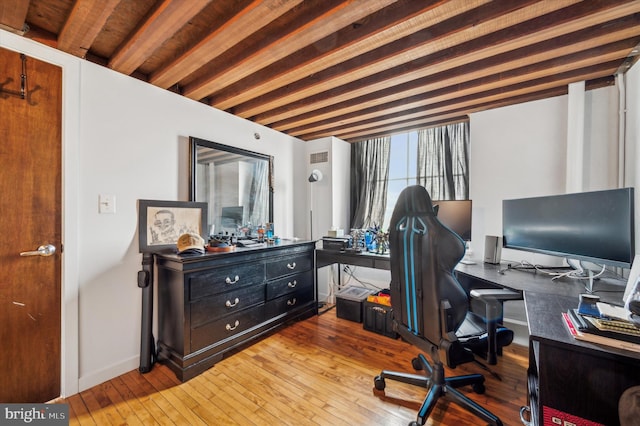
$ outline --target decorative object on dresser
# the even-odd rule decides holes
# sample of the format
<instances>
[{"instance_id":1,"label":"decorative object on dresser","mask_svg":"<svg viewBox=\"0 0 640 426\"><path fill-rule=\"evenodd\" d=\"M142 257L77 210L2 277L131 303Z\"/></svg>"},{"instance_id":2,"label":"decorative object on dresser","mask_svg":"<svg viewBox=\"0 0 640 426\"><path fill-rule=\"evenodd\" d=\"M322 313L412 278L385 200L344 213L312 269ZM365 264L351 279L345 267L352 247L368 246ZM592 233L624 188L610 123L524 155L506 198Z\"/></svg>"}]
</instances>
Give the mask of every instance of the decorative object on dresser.
<instances>
[{"instance_id":1,"label":"decorative object on dresser","mask_svg":"<svg viewBox=\"0 0 640 426\"><path fill-rule=\"evenodd\" d=\"M155 343L152 333L153 309L154 253L164 251L176 252L178 239L183 233L192 233L202 236L207 228L207 203L155 200L138 200L138 228L139 250L142 255L142 269L138 271L137 282L142 291L141 342L139 371L144 374L150 371L155 361Z\"/></svg>"},{"instance_id":2,"label":"decorative object on dresser","mask_svg":"<svg viewBox=\"0 0 640 426\"><path fill-rule=\"evenodd\" d=\"M314 243L309 241L300 242L284 241L277 245L250 247L238 247L235 251L223 253L208 253L201 256L183 257L172 254L156 254L158 291L158 360L167 364L180 380L186 381L213 366L226 354L243 346L288 322L305 318L317 314L317 307L314 269Z\"/></svg>"},{"instance_id":3,"label":"decorative object on dresser","mask_svg":"<svg viewBox=\"0 0 640 426\"><path fill-rule=\"evenodd\" d=\"M186 233L194 233L202 236L206 234L207 226L207 204L203 202L195 202L152 200L138 200L138 212L139 220L138 224L139 248L141 253L153 253L161 251L175 251L179 236Z\"/></svg>"}]
</instances>

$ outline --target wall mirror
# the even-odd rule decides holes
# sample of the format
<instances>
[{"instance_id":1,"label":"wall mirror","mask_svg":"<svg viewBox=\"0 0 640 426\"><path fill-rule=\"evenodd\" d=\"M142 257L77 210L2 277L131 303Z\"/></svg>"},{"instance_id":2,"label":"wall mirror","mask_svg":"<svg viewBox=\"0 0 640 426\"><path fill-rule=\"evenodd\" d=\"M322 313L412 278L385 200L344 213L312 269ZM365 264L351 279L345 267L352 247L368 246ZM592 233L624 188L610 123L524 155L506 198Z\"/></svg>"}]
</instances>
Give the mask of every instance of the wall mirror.
<instances>
[{"instance_id":1,"label":"wall mirror","mask_svg":"<svg viewBox=\"0 0 640 426\"><path fill-rule=\"evenodd\" d=\"M256 236L258 227L273 222L273 187L272 183L273 157L193 137L190 137L190 201L208 202L208 211L209 235L225 233L251 237Z\"/></svg>"}]
</instances>

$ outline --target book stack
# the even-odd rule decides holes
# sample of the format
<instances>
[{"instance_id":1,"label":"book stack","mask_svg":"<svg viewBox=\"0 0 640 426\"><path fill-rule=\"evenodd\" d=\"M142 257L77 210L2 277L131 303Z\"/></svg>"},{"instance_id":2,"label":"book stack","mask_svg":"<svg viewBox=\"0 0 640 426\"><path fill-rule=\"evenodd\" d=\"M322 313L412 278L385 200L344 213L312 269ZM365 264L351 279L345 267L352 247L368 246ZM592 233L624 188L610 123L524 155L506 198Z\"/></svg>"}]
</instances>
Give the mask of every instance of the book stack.
<instances>
[{"instance_id":1,"label":"book stack","mask_svg":"<svg viewBox=\"0 0 640 426\"><path fill-rule=\"evenodd\" d=\"M637 352L640 352L640 328L633 322L620 318L610 318L606 317L598 318L580 314L577 309L571 309L562 314L565 323L570 333L575 339L584 341Z\"/></svg>"}]
</instances>

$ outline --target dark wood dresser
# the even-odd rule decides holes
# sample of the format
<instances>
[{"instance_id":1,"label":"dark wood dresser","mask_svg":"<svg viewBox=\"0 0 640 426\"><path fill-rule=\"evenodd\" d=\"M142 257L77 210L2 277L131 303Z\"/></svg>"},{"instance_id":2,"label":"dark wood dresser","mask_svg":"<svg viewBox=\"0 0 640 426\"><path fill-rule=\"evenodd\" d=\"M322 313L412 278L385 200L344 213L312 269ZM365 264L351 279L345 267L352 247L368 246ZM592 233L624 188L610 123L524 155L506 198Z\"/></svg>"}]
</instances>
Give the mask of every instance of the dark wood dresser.
<instances>
[{"instance_id":1,"label":"dark wood dresser","mask_svg":"<svg viewBox=\"0 0 640 426\"><path fill-rule=\"evenodd\" d=\"M317 313L317 299L314 278L314 242L283 242L277 245L243 248L239 248L232 252L185 256L156 254L158 293L158 360L168 365L182 381L189 380L212 366L221 359L225 353L238 348L288 322L305 318Z\"/></svg>"}]
</instances>

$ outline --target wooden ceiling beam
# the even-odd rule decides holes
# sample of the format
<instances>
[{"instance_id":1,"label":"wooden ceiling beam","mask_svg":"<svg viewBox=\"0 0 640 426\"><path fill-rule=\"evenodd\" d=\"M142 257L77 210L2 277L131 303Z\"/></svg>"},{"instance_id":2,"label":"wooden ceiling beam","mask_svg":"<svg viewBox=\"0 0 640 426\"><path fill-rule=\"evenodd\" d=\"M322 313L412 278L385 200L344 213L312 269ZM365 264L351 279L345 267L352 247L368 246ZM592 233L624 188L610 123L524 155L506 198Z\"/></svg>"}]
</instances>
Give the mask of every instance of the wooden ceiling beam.
<instances>
[{"instance_id":1,"label":"wooden ceiling beam","mask_svg":"<svg viewBox=\"0 0 640 426\"><path fill-rule=\"evenodd\" d=\"M253 33L236 44L233 49L228 50L202 67L196 72L188 76L179 83L183 86L183 92L189 97L196 99L200 96L200 92L205 93L202 89L207 82L231 69L241 67L243 63L250 61L252 56L260 52L274 48L283 40L289 41L293 36L323 20L329 20L343 8L343 0L326 0L322 2L303 2L275 19L259 31Z\"/></svg>"},{"instance_id":2,"label":"wooden ceiling beam","mask_svg":"<svg viewBox=\"0 0 640 426\"><path fill-rule=\"evenodd\" d=\"M110 16L122 0L104 0L98 5L92 0L77 0L74 4L72 9L65 23L58 36L58 49L79 57L84 59L92 44L104 26Z\"/></svg>"},{"instance_id":3,"label":"wooden ceiling beam","mask_svg":"<svg viewBox=\"0 0 640 426\"><path fill-rule=\"evenodd\" d=\"M335 125L331 127L325 127L323 131L309 132L299 132L291 131L286 133L294 136L303 138L320 133L328 133L341 138L346 133L361 130L371 129L372 127L393 125L398 122L423 117L432 117L439 118L445 115L458 114L468 114L474 111L475 105L497 102L505 98L542 91L552 88L567 85L573 82L586 80L610 75L613 62L608 65L602 64L593 67L564 74L562 79L548 78L539 79L534 82L523 82L514 85L440 102L430 105L427 100L422 106L413 105L405 110L382 110L373 118L359 120L353 123Z\"/></svg>"},{"instance_id":4,"label":"wooden ceiling beam","mask_svg":"<svg viewBox=\"0 0 640 426\"><path fill-rule=\"evenodd\" d=\"M418 28L431 25L441 15L433 13L434 8L442 6L447 0L416 1L412 0L400 0L366 17L361 24L348 25L316 42L296 51L292 54L233 84L229 85L208 98L211 106L224 110L298 80L302 76L310 75L379 47L391 41L410 35Z\"/></svg>"},{"instance_id":5,"label":"wooden ceiling beam","mask_svg":"<svg viewBox=\"0 0 640 426\"><path fill-rule=\"evenodd\" d=\"M487 110L540 100L558 96L566 95L568 92L568 86L565 85L548 89L483 103L479 103L469 108L465 108L462 113L459 111L451 110L451 114L441 115L435 118L431 117L427 117L422 119L415 119L394 123L393 127L385 127L374 130L370 129L356 132L347 135L343 135L342 139L348 142L353 143L368 139L399 133L404 133L430 127L445 125L468 120L468 115L457 115L460 114L470 114ZM613 75L586 81L586 90L590 90L615 85L615 79ZM323 133L320 137L330 136ZM312 137L308 141L317 137Z\"/></svg>"},{"instance_id":6,"label":"wooden ceiling beam","mask_svg":"<svg viewBox=\"0 0 640 426\"><path fill-rule=\"evenodd\" d=\"M537 63L543 63L547 67L551 62L581 60L591 55L599 55L614 51L619 52L625 49L631 50L640 33L640 16L623 18L614 24L610 23L603 24L529 46L471 62L465 66L452 66L442 71L414 80L404 75L397 79L398 71L390 70L391 78L384 73L347 86L334 89L325 93L328 101L324 102L325 96L312 97L304 107L310 111L296 115L294 110L288 110L289 117L270 124L286 130L331 117L342 116L347 113L395 99L408 97L438 88L462 84L480 78L498 74L512 72L526 64L530 67ZM611 43L611 40L618 40L628 36L626 40Z\"/></svg>"},{"instance_id":7,"label":"wooden ceiling beam","mask_svg":"<svg viewBox=\"0 0 640 426\"><path fill-rule=\"evenodd\" d=\"M28 28L25 24L30 1L28 0L3 0L0 4L0 28L17 34L22 35L26 32Z\"/></svg>"},{"instance_id":8,"label":"wooden ceiling beam","mask_svg":"<svg viewBox=\"0 0 640 426\"><path fill-rule=\"evenodd\" d=\"M237 61L232 64L224 64L218 72L205 76L184 87L184 95L193 99L201 99L250 75L257 72L269 65L288 56L296 51L320 40L344 27L364 18L396 0L356 0L352 2L337 1L335 6L322 15L305 23L305 25L297 26L268 45L263 46L259 49L254 49L250 52L241 52ZM306 7L319 7L313 2L309 2Z\"/></svg>"},{"instance_id":9,"label":"wooden ceiling beam","mask_svg":"<svg viewBox=\"0 0 640 426\"><path fill-rule=\"evenodd\" d=\"M490 3L454 16L376 49L325 69L312 75L300 77L297 81L246 102L233 108L234 113L246 118L255 116L258 121L265 121L270 112L280 106L302 100L328 89L339 86L398 67L405 66L413 67L413 63L434 52L444 52L468 41L486 37L499 31L511 31L511 36L505 35L505 41L510 41L517 36L511 26L521 25L521 19L527 19L528 14L519 13L522 6L529 6L531 2L524 0L520 2L508 2L509 8L494 3ZM574 0L545 3L543 12L557 9Z\"/></svg>"},{"instance_id":10,"label":"wooden ceiling beam","mask_svg":"<svg viewBox=\"0 0 640 426\"><path fill-rule=\"evenodd\" d=\"M445 103L453 99L457 100L480 93L485 93L505 87L514 87L518 84L523 85L531 84L535 86L545 82L550 82L559 77L564 81L572 70L590 70L599 63L605 62L609 63L622 62L626 56L628 50L622 47L619 51L608 52L597 57L585 56L582 60L577 53L574 60L555 64L555 60L547 61L508 72L504 72L491 76L474 80L465 84L444 87L417 95L402 98L402 101L390 101L349 113L333 118L324 118L320 115L314 123L294 128L285 129L276 125L272 127L280 131L296 135L302 133L315 132L332 127L337 120L344 126L354 123L376 119L380 116L398 113L405 113L413 108L423 111L431 105L439 105L443 102L450 108L456 105ZM579 74L578 79L583 74Z\"/></svg>"},{"instance_id":11,"label":"wooden ceiling beam","mask_svg":"<svg viewBox=\"0 0 640 426\"><path fill-rule=\"evenodd\" d=\"M303 0L254 0L249 5L238 12L232 19L213 31L209 35L176 59L150 76L150 83L165 88L170 87L192 73L235 45L241 40L262 28L298 4Z\"/></svg>"},{"instance_id":12,"label":"wooden ceiling beam","mask_svg":"<svg viewBox=\"0 0 640 426\"><path fill-rule=\"evenodd\" d=\"M616 60L592 66L569 71L555 75L548 76L529 81L525 81L514 84L435 103L431 103L431 95L426 93L422 102L417 100L403 108L394 103L376 108L370 108L363 112L365 115L377 109L375 118L362 119L353 123L336 125L321 132L289 131L285 133L307 140L315 138L317 134L329 133L337 137L342 137L350 132L361 129L384 125L389 125L402 120L427 116L437 117L442 114L462 113L472 110L475 104L490 102L495 102L505 98L546 90L578 81L584 81L611 75L617 68L620 60Z\"/></svg>"},{"instance_id":13,"label":"wooden ceiling beam","mask_svg":"<svg viewBox=\"0 0 640 426\"><path fill-rule=\"evenodd\" d=\"M640 0L512 0L503 3L490 0L194 0L189 2L181 0L0 0L0 24L30 30L23 35L147 82L289 134L307 139L334 135L350 141L464 119L471 113L566 92L568 82L594 79L608 85L640 57Z\"/></svg>"},{"instance_id":14,"label":"wooden ceiling beam","mask_svg":"<svg viewBox=\"0 0 640 426\"><path fill-rule=\"evenodd\" d=\"M184 0L163 0L140 26L114 54L108 62L109 67L119 72L130 75L148 58L172 36L185 25L206 6L212 1L210 0L189 0L189 7L184 7Z\"/></svg>"},{"instance_id":15,"label":"wooden ceiling beam","mask_svg":"<svg viewBox=\"0 0 640 426\"><path fill-rule=\"evenodd\" d=\"M340 66L333 67L315 75L307 77L282 89L278 89L232 109L235 114L268 124L305 112L306 105L320 93L327 90L327 96L318 96L330 102L336 99L330 89L345 90L344 85L372 75L410 80L458 66L464 66L487 57L524 47L540 41L552 39L559 36L628 15L640 10L640 2L632 3L626 2L609 7L612 3L594 2L583 2L517 24L470 40L423 56L410 62L393 67L385 60L375 57L375 52L368 58L357 58L366 65L367 75L358 76L355 71L363 66L363 63L344 63Z\"/></svg>"},{"instance_id":16,"label":"wooden ceiling beam","mask_svg":"<svg viewBox=\"0 0 640 426\"><path fill-rule=\"evenodd\" d=\"M408 125L405 127L398 127L391 129L387 132L375 133L368 135L356 135L352 138L343 140L350 143L355 143L376 138L385 137L391 137L397 134L404 134L409 132L452 124L469 121L468 116L457 116L450 119L446 119L433 121L429 120Z\"/></svg>"}]
</instances>

